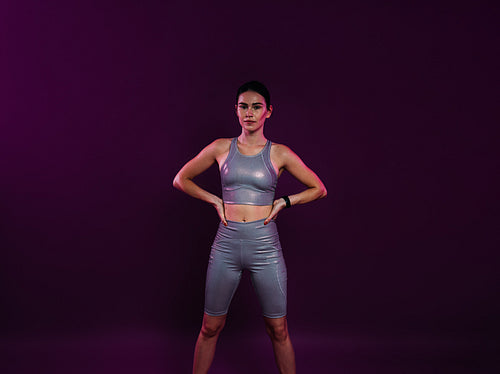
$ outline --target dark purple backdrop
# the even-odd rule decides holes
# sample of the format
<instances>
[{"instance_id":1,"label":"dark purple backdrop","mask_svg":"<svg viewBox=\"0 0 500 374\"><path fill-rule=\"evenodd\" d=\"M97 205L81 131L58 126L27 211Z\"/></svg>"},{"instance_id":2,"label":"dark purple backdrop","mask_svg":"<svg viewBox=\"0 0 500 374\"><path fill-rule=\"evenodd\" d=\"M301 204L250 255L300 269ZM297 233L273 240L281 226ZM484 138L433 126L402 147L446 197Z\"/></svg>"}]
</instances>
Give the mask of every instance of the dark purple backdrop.
<instances>
[{"instance_id":1,"label":"dark purple backdrop","mask_svg":"<svg viewBox=\"0 0 500 374\"><path fill-rule=\"evenodd\" d=\"M266 137L289 146L321 177L330 192L327 199L281 212L278 223L289 272L289 318L292 331L332 335L340 333L428 334L483 340L499 334L498 269L498 159L497 144L498 105L498 6L484 0L469 3L421 2L260 2L130 1L10 1L0 4L0 62L1 109L0 164L1 328L3 337L72 335L84 332L143 328L195 338L202 316L204 279L208 254L219 220L212 207L176 191L170 183L180 167L215 138L238 136L240 129L234 113L235 90L242 82L257 78L271 89L275 113L266 124ZM263 332L259 306L246 276L232 304L228 334L253 329ZM220 192L218 171L215 166L196 180L210 191ZM278 195L295 193L303 188L286 174L280 179Z\"/></svg>"}]
</instances>

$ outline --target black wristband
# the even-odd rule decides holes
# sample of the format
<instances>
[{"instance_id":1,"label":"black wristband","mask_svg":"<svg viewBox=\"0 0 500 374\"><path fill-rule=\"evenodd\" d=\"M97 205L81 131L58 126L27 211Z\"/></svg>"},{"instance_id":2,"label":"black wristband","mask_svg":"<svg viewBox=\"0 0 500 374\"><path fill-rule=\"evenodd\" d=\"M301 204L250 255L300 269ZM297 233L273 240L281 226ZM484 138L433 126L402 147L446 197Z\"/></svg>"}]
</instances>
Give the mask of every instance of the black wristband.
<instances>
[{"instance_id":1,"label":"black wristband","mask_svg":"<svg viewBox=\"0 0 500 374\"><path fill-rule=\"evenodd\" d=\"M290 200L288 196L283 196L280 198L283 198L285 200L286 204L286 208L290 208L291 206Z\"/></svg>"}]
</instances>

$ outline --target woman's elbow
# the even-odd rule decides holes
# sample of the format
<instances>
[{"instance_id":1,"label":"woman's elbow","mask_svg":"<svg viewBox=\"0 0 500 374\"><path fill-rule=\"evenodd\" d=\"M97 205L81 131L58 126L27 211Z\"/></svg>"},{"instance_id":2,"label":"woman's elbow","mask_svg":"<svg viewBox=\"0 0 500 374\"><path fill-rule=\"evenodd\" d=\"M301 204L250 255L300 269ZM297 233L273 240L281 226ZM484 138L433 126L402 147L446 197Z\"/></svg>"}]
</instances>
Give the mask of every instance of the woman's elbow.
<instances>
[{"instance_id":1,"label":"woman's elbow","mask_svg":"<svg viewBox=\"0 0 500 374\"><path fill-rule=\"evenodd\" d=\"M320 189L320 193L318 199L325 198L327 195L327 190L325 186L321 186Z\"/></svg>"},{"instance_id":2,"label":"woman's elbow","mask_svg":"<svg viewBox=\"0 0 500 374\"><path fill-rule=\"evenodd\" d=\"M179 174L178 174L174 177L173 182L173 187L174 187L179 190L182 190L182 185Z\"/></svg>"}]
</instances>

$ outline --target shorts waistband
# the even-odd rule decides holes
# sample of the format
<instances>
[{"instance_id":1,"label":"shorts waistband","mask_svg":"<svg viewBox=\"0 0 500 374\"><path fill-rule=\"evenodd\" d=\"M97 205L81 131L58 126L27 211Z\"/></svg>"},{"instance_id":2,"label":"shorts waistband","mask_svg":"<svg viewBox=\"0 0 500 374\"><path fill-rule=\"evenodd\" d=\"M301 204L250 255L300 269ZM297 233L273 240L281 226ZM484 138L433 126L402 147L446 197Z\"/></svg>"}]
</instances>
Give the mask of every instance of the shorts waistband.
<instances>
[{"instance_id":1,"label":"shorts waistband","mask_svg":"<svg viewBox=\"0 0 500 374\"><path fill-rule=\"evenodd\" d=\"M247 225L263 223L266 219L267 218L263 218L258 220L253 221L249 221L247 222L226 220L229 224L230 221L232 224L236 224Z\"/></svg>"},{"instance_id":2,"label":"shorts waistband","mask_svg":"<svg viewBox=\"0 0 500 374\"><path fill-rule=\"evenodd\" d=\"M221 238L242 239L257 239L274 235L277 235L277 227L275 221L271 220L268 224L264 225L265 218L254 221L243 222L227 220L228 226L224 226L222 222L219 225L217 236Z\"/></svg>"}]
</instances>

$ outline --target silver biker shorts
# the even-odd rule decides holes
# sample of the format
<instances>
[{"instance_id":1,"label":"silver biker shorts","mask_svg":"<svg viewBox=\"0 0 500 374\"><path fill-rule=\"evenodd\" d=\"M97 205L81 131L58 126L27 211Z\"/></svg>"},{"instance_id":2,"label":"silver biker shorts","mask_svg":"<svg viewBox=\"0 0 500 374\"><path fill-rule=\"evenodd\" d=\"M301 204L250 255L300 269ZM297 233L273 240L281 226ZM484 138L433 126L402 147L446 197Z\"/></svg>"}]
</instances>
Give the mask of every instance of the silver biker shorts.
<instances>
[{"instance_id":1,"label":"silver biker shorts","mask_svg":"<svg viewBox=\"0 0 500 374\"><path fill-rule=\"evenodd\" d=\"M231 301L240 281L242 272L245 268L250 272L252 283L261 305L263 316L271 318L278 318L286 315L287 290L287 272L277 230L276 224L272 219L267 225L263 223L265 219L248 222L227 221L228 227L220 223L210 254L206 280L205 299L205 313L212 316L219 316L227 314Z\"/></svg>"}]
</instances>

